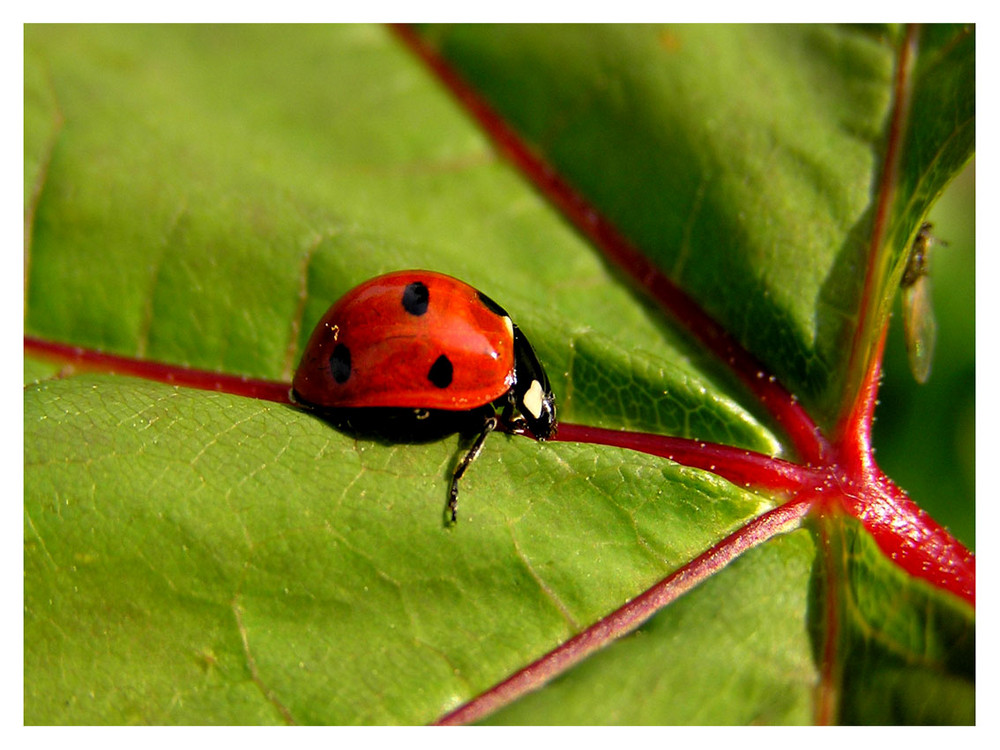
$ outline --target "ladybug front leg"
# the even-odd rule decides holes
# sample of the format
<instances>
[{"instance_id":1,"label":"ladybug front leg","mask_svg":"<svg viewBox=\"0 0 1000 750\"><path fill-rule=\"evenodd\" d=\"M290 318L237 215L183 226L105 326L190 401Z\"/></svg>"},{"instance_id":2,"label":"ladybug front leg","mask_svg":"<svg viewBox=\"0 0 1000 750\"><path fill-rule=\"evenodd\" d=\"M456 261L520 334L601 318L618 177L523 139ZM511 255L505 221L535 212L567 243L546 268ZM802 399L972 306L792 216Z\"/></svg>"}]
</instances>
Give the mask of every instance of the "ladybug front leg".
<instances>
[{"instance_id":1,"label":"ladybug front leg","mask_svg":"<svg viewBox=\"0 0 1000 750\"><path fill-rule=\"evenodd\" d=\"M499 422L505 426L505 430L509 432L518 433L522 432L526 429L527 423L519 414L516 406L514 393L512 389L504 399L499 419Z\"/></svg>"},{"instance_id":2,"label":"ladybug front leg","mask_svg":"<svg viewBox=\"0 0 1000 750\"><path fill-rule=\"evenodd\" d=\"M479 455L487 437L497 427L497 419L494 415L485 420L482 430L469 450L456 466L451 483L448 507L450 514L450 521L453 525L457 520L457 510L458 482L468 467Z\"/></svg>"}]
</instances>

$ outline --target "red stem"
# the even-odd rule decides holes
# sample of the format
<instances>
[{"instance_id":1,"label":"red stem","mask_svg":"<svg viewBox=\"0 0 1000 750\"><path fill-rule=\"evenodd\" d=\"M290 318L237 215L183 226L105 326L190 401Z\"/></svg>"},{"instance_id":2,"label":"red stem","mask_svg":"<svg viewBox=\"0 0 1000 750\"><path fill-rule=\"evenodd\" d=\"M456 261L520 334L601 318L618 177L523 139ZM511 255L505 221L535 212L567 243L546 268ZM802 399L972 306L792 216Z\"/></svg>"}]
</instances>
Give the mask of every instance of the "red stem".
<instances>
[{"instance_id":1,"label":"red stem","mask_svg":"<svg viewBox=\"0 0 1000 750\"><path fill-rule=\"evenodd\" d=\"M289 404L290 385L286 382L265 380L137 359L119 355L95 351L67 344L52 342L24 335L24 351L38 357L62 363L74 371L92 371L133 376L164 383L204 390L227 392L231 394Z\"/></svg>"},{"instance_id":2,"label":"red stem","mask_svg":"<svg viewBox=\"0 0 1000 750\"><path fill-rule=\"evenodd\" d=\"M837 424L834 448L790 393L772 378L764 376L764 367L642 254L607 220L524 143L516 132L436 52L408 27L396 27L397 34L435 73L492 138L499 151L518 167L611 261L624 270L683 327L730 367L786 432L806 467L734 448L666 437L562 425L558 439L629 447L713 472L739 485L791 492L796 499L787 507L816 508L825 515L844 511L861 520L885 554L913 575L947 589L974 604L974 556L914 504L875 465L871 443L871 427L878 388L885 332L883 328L874 347L868 345L881 310L875 298L880 277L877 261L885 243L890 205L896 194L900 156L912 86L912 63L917 31L911 26L897 62L894 101L859 313L848 369L849 377L862 370L859 392ZM471 722L545 682L614 636L603 629L603 621L443 719L443 723ZM833 722L836 709L836 658L839 624L832 574L833 560L826 549L828 622L816 716L821 723ZM665 601L645 613L644 619ZM609 619L627 611L628 605Z\"/></svg>"},{"instance_id":3,"label":"red stem","mask_svg":"<svg viewBox=\"0 0 1000 750\"><path fill-rule=\"evenodd\" d=\"M878 190L878 197L868 249L865 279L860 303L859 320L854 332L847 371L849 377L854 377L868 367L873 359L881 361L881 353L884 341L879 340L874 350L864 343L872 339L876 325L886 326L887 313L880 309L878 291L884 269L878 261L884 250L887 237L887 226L893 201L897 194L901 154L912 94L913 62L919 26L909 25L904 43L900 47L896 66L893 107L888 127L886 150ZM857 400L847 403L848 414L843 415L835 430L834 442L840 441L844 431L852 429L855 416L851 412L856 406Z\"/></svg>"},{"instance_id":4,"label":"red stem","mask_svg":"<svg viewBox=\"0 0 1000 750\"><path fill-rule=\"evenodd\" d=\"M568 669L613 640L629 633L659 610L726 566L744 552L779 534L793 530L810 510L811 502L799 500L784 505L758 517L620 608L489 690L441 718L437 723L445 725L466 724L482 718Z\"/></svg>"},{"instance_id":5,"label":"red stem","mask_svg":"<svg viewBox=\"0 0 1000 750\"><path fill-rule=\"evenodd\" d=\"M827 441L804 408L775 378L764 377L765 369L759 361L739 345L726 330L704 312L696 302L679 288L633 246L619 231L536 154L487 102L466 84L448 63L407 26L394 26L396 33L433 71L480 124L502 154L516 166L588 237L643 290L686 330L730 367L784 429L798 454L808 463L822 463L829 455Z\"/></svg>"},{"instance_id":6,"label":"red stem","mask_svg":"<svg viewBox=\"0 0 1000 750\"><path fill-rule=\"evenodd\" d=\"M837 713L840 679L840 663L836 657L839 644L840 626L840 599L838 595L840 574L842 567L837 561L841 558L832 548L829 525L826 518L821 518L818 524L817 535L819 546L819 558L824 572L823 599L823 632L822 657L819 662L819 679L816 689L815 712L815 720L818 725L825 726L833 724Z\"/></svg>"},{"instance_id":7,"label":"red stem","mask_svg":"<svg viewBox=\"0 0 1000 750\"><path fill-rule=\"evenodd\" d=\"M827 470L812 468L744 449L725 445L647 433L627 432L566 423L560 423L558 435L553 439L558 441L600 444L631 449L711 472L739 486L778 492L798 492L805 488L821 491L830 485Z\"/></svg>"},{"instance_id":8,"label":"red stem","mask_svg":"<svg viewBox=\"0 0 1000 750\"><path fill-rule=\"evenodd\" d=\"M916 506L875 464L871 445L871 425L876 401L885 336L883 328L874 347L865 346L877 315L875 263L885 239L887 219L897 177L900 146L908 103L915 32L910 28L897 65L896 94L869 253L868 266L849 374L865 366L857 397L838 423L832 446L792 395L765 372L760 363L645 257L520 139L518 135L447 64L408 27L396 27L397 33L434 71L489 133L500 151L536 183L537 187L670 315L730 367L785 430L805 466L734 447L656 435L623 432L562 423L557 439L617 446L648 453L717 474L740 486L790 493L792 500L750 522L616 611L478 697L442 718L440 723L465 723L477 720L551 679L614 639L628 633L660 609L752 547L796 527L806 514L815 508L825 515L845 512L861 520L885 554L911 574L954 593L975 605L975 557ZM24 336L25 352L67 363L72 368L133 375L157 381L289 403L289 384L137 360ZM828 579L826 638L816 714L822 724L835 719L837 619L833 556L824 548ZM821 530L821 543L829 541Z\"/></svg>"},{"instance_id":9,"label":"red stem","mask_svg":"<svg viewBox=\"0 0 1000 750\"><path fill-rule=\"evenodd\" d=\"M871 429L877 397L886 332L884 328L875 349L875 355L863 381L859 396L845 421L840 441L836 445L840 478L844 488L839 497L844 511L861 521L884 553L910 574L954 593L974 606L975 602L975 556L921 509L893 482L881 470L874 461L871 443Z\"/></svg>"}]
</instances>

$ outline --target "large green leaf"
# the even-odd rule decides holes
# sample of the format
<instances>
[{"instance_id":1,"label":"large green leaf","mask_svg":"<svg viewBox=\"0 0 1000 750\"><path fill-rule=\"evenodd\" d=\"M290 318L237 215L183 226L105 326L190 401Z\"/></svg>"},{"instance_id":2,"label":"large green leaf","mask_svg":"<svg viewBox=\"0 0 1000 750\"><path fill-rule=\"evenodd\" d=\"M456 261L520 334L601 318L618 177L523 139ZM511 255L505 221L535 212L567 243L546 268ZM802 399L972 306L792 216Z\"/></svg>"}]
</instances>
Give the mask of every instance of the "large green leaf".
<instances>
[{"instance_id":1,"label":"large green leaf","mask_svg":"<svg viewBox=\"0 0 1000 750\"><path fill-rule=\"evenodd\" d=\"M817 554L812 537L802 529L745 554L735 565L568 674L490 718L494 723L592 723L595 719L622 724L744 724L807 723L814 720L817 674L816 634L826 628L819 590L826 582L810 567ZM847 613L841 659L845 669L842 720L854 723L975 723L974 635L967 627L968 610L925 584L883 570L879 552L868 536L848 524L846 554L851 563L844 599ZM732 662L734 652L744 661L739 667Z\"/></svg>"},{"instance_id":2,"label":"large green leaf","mask_svg":"<svg viewBox=\"0 0 1000 750\"><path fill-rule=\"evenodd\" d=\"M433 721L554 648L785 498L735 486L712 474L618 448L493 437L464 481L459 525L444 530L441 516L458 442L389 446L356 441L287 406L113 376L66 372L29 357L25 370L25 723L416 723ZM717 364L632 290L492 146L485 135L393 33L379 27L180 27L30 26L25 33L26 334L168 363L288 381L311 326L338 295L375 272L424 266L462 277L501 301L531 338L553 381L563 420L715 441L774 455L792 453L767 413ZM845 340L855 315L889 111L897 33L834 27L458 28L426 32L484 94L516 103L502 112L650 256L662 264L827 421L844 406L848 369ZM748 553L648 624L495 719L528 722L807 722L815 718L814 686L826 671L821 586L845 604L845 641L835 656L846 692L841 720L967 722L967 705L919 708L954 683L972 691L968 648L949 659L911 639L887 654L862 645L887 605L852 620L856 591L914 592L891 599L902 621L920 622L928 641L969 643L975 626L969 605L906 575L867 542L863 575L828 581L818 562L817 526L811 525ZM866 701L870 675L904 703L895 714ZM865 533L833 520L834 543L850 554ZM884 272L887 289L903 255L897 247ZM968 157L967 148L946 160L944 177ZM607 683L621 692L612 703L600 699Z\"/></svg>"},{"instance_id":3,"label":"large green leaf","mask_svg":"<svg viewBox=\"0 0 1000 750\"><path fill-rule=\"evenodd\" d=\"M26 516L27 671L26 708L29 721L239 722L281 718L264 700L269 690L297 722L423 722L576 631L650 584L762 510L761 500L726 483L656 459L634 460L619 450L569 446L543 450L523 439L491 442L469 482L463 518L450 534L441 528L442 488L455 450L452 444L384 449L347 445L325 425L279 406L95 375L51 382L34 389L24 417L32 429L25 459L29 480ZM490 489L512 484L534 488L489 504ZM623 485L663 487L655 503L619 489ZM256 669L262 691L246 703ZM109 660L94 672L95 649ZM584 461L591 464L588 473L570 470Z\"/></svg>"},{"instance_id":4,"label":"large green leaf","mask_svg":"<svg viewBox=\"0 0 1000 750\"><path fill-rule=\"evenodd\" d=\"M688 292L807 403L818 422L829 422L844 407L851 352L882 184L901 29L812 26L570 26L554 37L545 26L469 26L429 28L426 37L542 156L683 289ZM933 27L923 35L913 80L912 121L900 171L899 205L889 218L889 253L878 257L879 305L893 298L886 290L898 283L906 247L928 206L971 153L974 136L973 37L955 27Z\"/></svg>"}]
</instances>

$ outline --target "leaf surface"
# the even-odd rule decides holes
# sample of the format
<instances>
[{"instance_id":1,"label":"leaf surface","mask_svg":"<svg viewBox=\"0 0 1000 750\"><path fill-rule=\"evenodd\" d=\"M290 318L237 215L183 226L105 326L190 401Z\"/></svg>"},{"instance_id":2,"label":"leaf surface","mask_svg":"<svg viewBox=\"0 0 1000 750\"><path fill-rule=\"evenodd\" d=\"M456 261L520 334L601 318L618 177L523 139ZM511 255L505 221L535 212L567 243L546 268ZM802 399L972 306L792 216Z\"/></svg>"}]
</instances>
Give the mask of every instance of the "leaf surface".
<instances>
[{"instance_id":1,"label":"leaf surface","mask_svg":"<svg viewBox=\"0 0 1000 750\"><path fill-rule=\"evenodd\" d=\"M494 436L463 481L459 525L441 527L448 478L461 448L456 438L427 445L385 445L353 439L286 405L65 368L25 356L25 723L424 723L434 721L554 649L788 497L732 484L712 473L622 448ZM432 268L465 279L505 305L534 345L553 382L562 420L726 444L772 456L795 456L772 417L722 365L634 290L496 149L487 136L395 35L379 27L29 26L25 32L26 335L147 360L287 382L314 323L340 294L373 274L406 267ZM896 32L835 27L560 28L551 36L529 27L457 27L422 31L548 160L828 423L850 398L850 350L890 104ZM973 613L956 598L905 575L848 523L832 522L835 549L863 548L863 574L826 578L812 521L749 552L643 626L493 719L537 723L806 723L815 719L814 686L826 673L823 585L837 592L847 636L834 659L843 668L844 721L970 721L967 702L933 697L972 695ZM968 144L934 160L939 185L968 158ZM855 620L851 603L883 590L899 606L897 620L878 601ZM901 272L902 248L894 247L881 272L880 296ZM868 678L900 698L903 709L878 709ZM893 215L918 215L936 189Z\"/></svg>"}]
</instances>

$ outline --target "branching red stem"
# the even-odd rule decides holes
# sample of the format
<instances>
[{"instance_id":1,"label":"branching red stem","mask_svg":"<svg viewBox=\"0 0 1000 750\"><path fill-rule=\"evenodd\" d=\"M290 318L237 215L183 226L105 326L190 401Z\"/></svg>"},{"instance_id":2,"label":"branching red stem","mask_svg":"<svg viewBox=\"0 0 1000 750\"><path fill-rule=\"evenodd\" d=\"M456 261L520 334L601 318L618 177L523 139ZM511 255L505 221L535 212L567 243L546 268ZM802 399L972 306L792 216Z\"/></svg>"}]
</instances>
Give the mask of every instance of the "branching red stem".
<instances>
[{"instance_id":1,"label":"branching red stem","mask_svg":"<svg viewBox=\"0 0 1000 750\"><path fill-rule=\"evenodd\" d=\"M881 330L875 347L867 345L884 312L877 303L878 259L886 240L888 216L896 193L903 138L912 88L912 61L918 32L911 26L898 57L894 98L857 329L847 376L861 382L857 395L838 421L832 446L794 397L764 371L762 365L642 254L606 219L534 152L505 121L443 58L408 27L395 27L398 36L419 56L480 124L502 154L518 167L613 263L622 269L688 332L726 363L782 427L806 466L801 466L736 448L658 436L619 432L564 424L557 439L629 447L713 472L739 485L792 493L792 501L773 512L814 509L828 519L843 511L861 520L885 554L913 575L955 593L974 604L974 556L916 506L875 465L871 443L871 426L878 388L885 329ZM627 632L665 603L653 604L639 619L630 619L633 603L659 601L648 593L443 719L444 724L473 721L545 682L613 637L608 621L618 623ZM816 716L821 723L832 722L836 709L835 655L839 618L831 587L827 595L828 624ZM721 552L734 537L756 533L753 522L705 555ZM833 558L827 548L823 551L830 568ZM670 577L659 585L673 591Z\"/></svg>"},{"instance_id":2,"label":"branching red stem","mask_svg":"<svg viewBox=\"0 0 1000 750\"><path fill-rule=\"evenodd\" d=\"M744 526L633 600L494 687L442 718L440 724L467 723L483 717L545 682L641 624L654 613L733 561L748 549L798 526L804 516L817 510L826 521L843 512L861 520L885 554L909 573L975 603L975 556L918 508L874 463L871 445L871 425L877 395L885 330L874 348L866 346L877 313L875 265L885 239L886 225L898 175L899 154L908 103L915 32L911 29L900 53L894 106L869 255L868 272L849 372L862 371L859 393L838 423L832 445L793 396L765 372L761 364L621 235L619 231L526 145L504 120L408 27L396 27L397 34L430 67L480 123L501 151L591 240L690 333L731 368L782 427L804 464L797 464L734 447L656 435L624 432L562 423L556 440L610 445L645 452L717 474L740 486L789 494L789 501ZM254 379L132 359L24 336L25 352L59 361L73 369L119 373L179 385L289 403L289 383ZM822 724L834 720L837 679L834 664L839 622L831 587L827 599L827 631L817 705L817 718ZM822 548L829 578L834 574L831 550ZM821 546L830 542L821 530Z\"/></svg>"},{"instance_id":3,"label":"branching red stem","mask_svg":"<svg viewBox=\"0 0 1000 750\"><path fill-rule=\"evenodd\" d=\"M836 447L840 477L843 487L840 497L844 511L861 521L885 554L910 574L928 581L963 598L971 604L975 605L975 556L921 509L893 482L884 474L874 461L871 443L871 428L881 374L881 365L886 333L883 329L854 407L845 421L846 426Z\"/></svg>"},{"instance_id":4,"label":"branching red stem","mask_svg":"<svg viewBox=\"0 0 1000 750\"><path fill-rule=\"evenodd\" d=\"M407 26L395 26L396 33L433 71L467 110L475 117L501 153L523 172L574 224L580 232L591 239L613 263L624 271L655 301L688 332L729 366L787 433L793 446L806 463L819 463L829 458L827 441L803 407L776 379L764 377L765 368L721 326L703 311L697 303L679 288L645 257L606 219L534 152L491 106L460 78L453 68Z\"/></svg>"}]
</instances>

